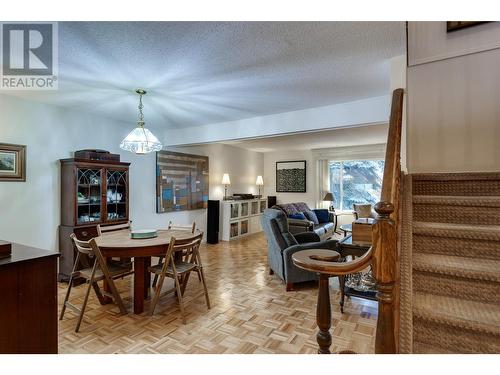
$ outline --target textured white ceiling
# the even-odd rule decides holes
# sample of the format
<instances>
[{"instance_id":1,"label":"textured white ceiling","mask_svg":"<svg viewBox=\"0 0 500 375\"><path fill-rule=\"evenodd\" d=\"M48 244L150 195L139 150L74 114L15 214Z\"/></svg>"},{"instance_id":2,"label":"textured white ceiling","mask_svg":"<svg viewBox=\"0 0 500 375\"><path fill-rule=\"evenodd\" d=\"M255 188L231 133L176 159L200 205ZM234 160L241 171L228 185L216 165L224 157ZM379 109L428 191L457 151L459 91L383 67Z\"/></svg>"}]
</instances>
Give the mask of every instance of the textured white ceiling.
<instances>
[{"instance_id":1,"label":"textured white ceiling","mask_svg":"<svg viewBox=\"0 0 500 375\"><path fill-rule=\"evenodd\" d=\"M137 97L133 90L139 86L149 91L144 100L146 122L149 126L173 128L222 122L338 103L387 94L389 90L389 59L404 53L404 22L98 22L60 22L59 27L59 90L55 92L22 92L13 94L80 110L96 112L117 119L134 122L137 115Z\"/></svg>"},{"instance_id":2,"label":"textured white ceiling","mask_svg":"<svg viewBox=\"0 0 500 375\"><path fill-rule=\"evenodd\" d=\"M297 150L307 150L338 147L342 147L387 143L388 124L377 124L372 125L329 130L295 134L246 140L221 142L223 143L250 150L260 152L273 152Z\"/></svg>"}]
</instances>

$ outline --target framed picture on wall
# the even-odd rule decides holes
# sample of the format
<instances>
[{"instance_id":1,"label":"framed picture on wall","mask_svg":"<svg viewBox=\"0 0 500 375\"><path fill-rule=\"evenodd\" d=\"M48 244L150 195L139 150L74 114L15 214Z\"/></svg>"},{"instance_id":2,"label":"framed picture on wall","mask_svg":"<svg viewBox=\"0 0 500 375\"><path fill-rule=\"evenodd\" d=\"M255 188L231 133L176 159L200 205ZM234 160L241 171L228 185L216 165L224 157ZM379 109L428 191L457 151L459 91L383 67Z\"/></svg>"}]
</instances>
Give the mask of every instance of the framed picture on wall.
<instances>
[{"instance_id":1,"label":"framed picture on wall","mask_svg":"<svg viewBox=\"0 0 500 375\"><path fill-rule=\"evenodd\" d=\"M306 162L304 159L299 161L280 161L276 162L276 192L291 192L306 193Z\"/></svg>"},{"instance_id":2,"label":"framed picture on wall","mask_svg":"<svg viewBox=\"0 0 500 375\"><path fill-rule=\"evenodd\" d=\"M203 209L207 207L209 192L209 158L206 156L167 151L160 151L156 153L157 186L157 213L161 213L177 211Z\"/></svg>"},{"instance_id":3,"label":"framed picture on wall","mask_svg":"<svg viewBox=\"0 0 500 375\"><path fill-rule=\"evenodd\" d=\"M0 181L26 181L26 146L22 145L17 145L4 143L0 143Z\"/></svg>"},{"instance_id":4,"label":"framed picture on wall","mask_svg":"<svg viewBox=\"0 0 500 375\"><path fill-rule=\"evenodd\" d=\"M489 21L447 21L446 24L446 28L448 33L451 32L464 29L467 28L477 26L485 23L489 23Z\"/></svg>"}]
</instances>

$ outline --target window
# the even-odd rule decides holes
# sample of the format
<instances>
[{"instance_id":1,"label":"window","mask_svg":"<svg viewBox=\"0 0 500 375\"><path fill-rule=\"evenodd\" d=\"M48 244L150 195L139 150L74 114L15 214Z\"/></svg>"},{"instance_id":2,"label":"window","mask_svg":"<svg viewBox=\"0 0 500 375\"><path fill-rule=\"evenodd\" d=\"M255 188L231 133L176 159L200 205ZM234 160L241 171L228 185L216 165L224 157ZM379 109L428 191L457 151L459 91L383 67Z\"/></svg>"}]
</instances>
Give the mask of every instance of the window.
<instances>
[{"instance_id":1,"label":"window","mask_svg":"<svg viewBox=\"0 0 500 375\"><path fill-rule=\"evenodd\" d=\"M348 210L352 209L354 203L368 203L374 205L380 200L384 166L384 160L358 160L354 161L329 161L329 182L330 190L334 196L334 208L342 210Z\"/></svg>"}]
</instances>

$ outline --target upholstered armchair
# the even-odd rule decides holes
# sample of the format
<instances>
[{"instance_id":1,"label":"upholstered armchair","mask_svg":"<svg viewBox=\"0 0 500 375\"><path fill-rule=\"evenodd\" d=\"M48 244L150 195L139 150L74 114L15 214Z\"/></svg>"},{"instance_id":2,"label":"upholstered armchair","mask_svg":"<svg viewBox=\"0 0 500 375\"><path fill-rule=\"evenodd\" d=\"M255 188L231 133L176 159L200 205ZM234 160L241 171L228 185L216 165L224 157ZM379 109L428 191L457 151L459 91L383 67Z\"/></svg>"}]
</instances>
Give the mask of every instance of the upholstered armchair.
<instances>
[{"instance_id":1,"label":"upholstered armchair","mask_svg":"<svg viewBox=\"0 0 500 375\"><path fill-rule=\"evenodd\" d=\"M287 291L293 290L293 284L295 283L319 279L317 274L312 272L306 271L295 266L292 261L292 254L301 250L316 248L338 250L338 240L333 240L321 241L319 236L314 232L307 232L295 234L290 233L287 217L283 211L275 209L266 209L261 218L261 223L267 238L268 246L268 261L270 270L270 274L276 274L285 282Z\"/></svg>"},{"instance_id":2,"label":"upholstered armchair","mask_svg":"<svg viewBox=\"0 0 500 375\"><path fill-rule=\"evenodd\" d=\"M374 219L377 218L377 214L373 209L371 204L353 204L353 209L355 217L355 219L366 218L370 218Z\"/></svg>"}]
</instances>

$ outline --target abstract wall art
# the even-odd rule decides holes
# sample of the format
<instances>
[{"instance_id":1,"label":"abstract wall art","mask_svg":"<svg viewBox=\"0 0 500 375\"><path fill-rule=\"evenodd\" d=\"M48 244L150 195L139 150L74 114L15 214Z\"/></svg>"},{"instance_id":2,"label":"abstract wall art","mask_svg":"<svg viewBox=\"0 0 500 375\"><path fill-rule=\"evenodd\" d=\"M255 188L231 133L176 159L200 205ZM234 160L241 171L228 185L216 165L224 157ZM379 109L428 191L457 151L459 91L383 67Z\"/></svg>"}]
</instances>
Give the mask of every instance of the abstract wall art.
<instances>
[{"instance_id":1,"label":"abstract wall art","mask_svg":"<svg viewBox=\"0 0 500 375\"><path fill-rule=\"evenodd\" d=\"M207 207L209 192L209 160L207 156L196 155L167 151L159 151L156 155L156 174L157 182L156 186L157 194L157 213L163 213L177 211L202 209Z\"/></svg>"}]
</instances>

